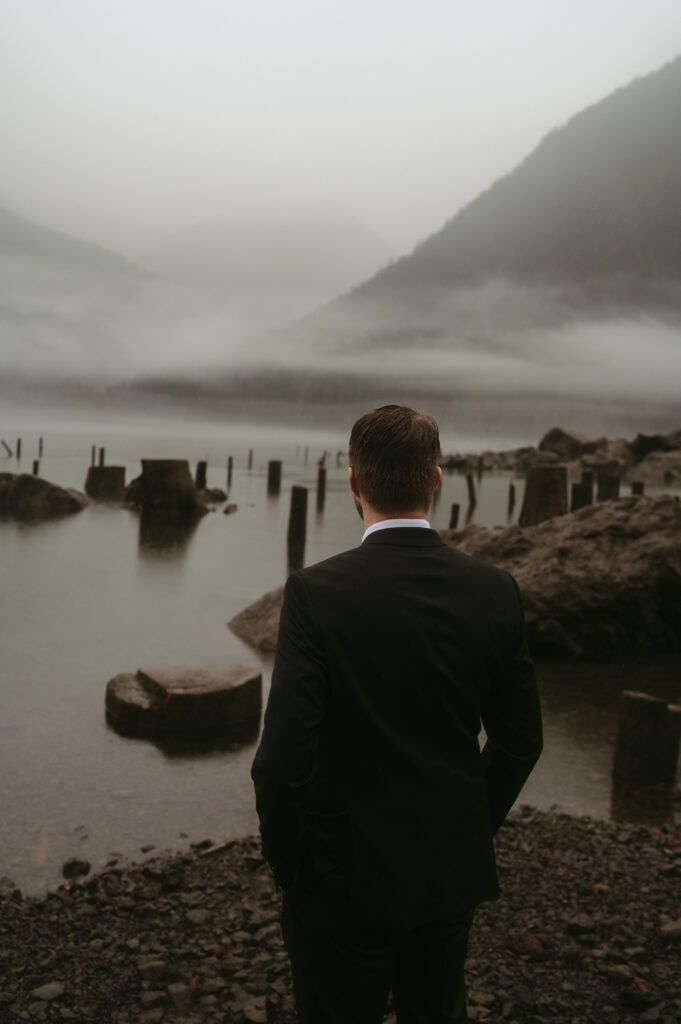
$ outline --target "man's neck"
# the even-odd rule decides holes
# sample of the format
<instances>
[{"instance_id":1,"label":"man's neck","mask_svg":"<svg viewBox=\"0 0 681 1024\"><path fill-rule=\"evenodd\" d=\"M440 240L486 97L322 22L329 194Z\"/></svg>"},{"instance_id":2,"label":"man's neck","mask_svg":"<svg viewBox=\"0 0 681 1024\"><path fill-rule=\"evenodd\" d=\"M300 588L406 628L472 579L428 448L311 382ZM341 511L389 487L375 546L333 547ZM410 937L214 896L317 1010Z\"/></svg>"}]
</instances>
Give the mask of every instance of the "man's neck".
<instances>
[{"instance_id":1,"label":"man's neck","mask_svg":"<svg viewBox=\"0 0 681 1024\"><path fill-rule=\"evenodd\" d=\"M404 512L398 512L391 514L387 514L380 512L364 503L362 508L363 516L362 516L365 530L380 522L397 519L427 519L427 510L421 509Z\"/></svg>"}]
</instances>

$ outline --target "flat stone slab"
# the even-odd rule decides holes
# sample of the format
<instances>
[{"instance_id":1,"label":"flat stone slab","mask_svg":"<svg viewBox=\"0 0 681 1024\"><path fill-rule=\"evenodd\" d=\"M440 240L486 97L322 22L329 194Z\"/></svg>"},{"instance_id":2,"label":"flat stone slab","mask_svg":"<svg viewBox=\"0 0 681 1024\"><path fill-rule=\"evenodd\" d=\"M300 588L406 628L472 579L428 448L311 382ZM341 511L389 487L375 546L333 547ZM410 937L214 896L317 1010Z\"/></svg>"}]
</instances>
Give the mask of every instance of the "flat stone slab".
<instances>
[{"instance_id":1,"label":"flat stone slab","mask_svg":"<svg viewBox=\"0 0 681 1024\"><path fill-rule=\"evenodd\" d=\"M115 724L129 732L150 737L186 737L214 736L229 732L230 728L257 717L262 707L262 676L256 669L238 665L205 667L187 666L153 669L140 669L135 673L122 673L113 677L107 684L105 703L107 715Z\"/></svg>"}]
</instances>

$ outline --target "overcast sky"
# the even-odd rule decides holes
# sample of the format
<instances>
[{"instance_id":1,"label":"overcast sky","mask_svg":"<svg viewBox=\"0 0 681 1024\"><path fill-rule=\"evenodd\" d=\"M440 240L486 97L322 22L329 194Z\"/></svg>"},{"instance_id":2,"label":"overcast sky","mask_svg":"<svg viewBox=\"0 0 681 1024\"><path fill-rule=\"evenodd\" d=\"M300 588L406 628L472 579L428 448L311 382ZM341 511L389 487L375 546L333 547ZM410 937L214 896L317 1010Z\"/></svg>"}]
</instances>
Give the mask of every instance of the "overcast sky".
<instances>
[{"instance_id":1,"label":"overcast sky","mask_svg":"<svg viewBox=\"0 0 681 1024\"><path fill-rule=\"evenodd\" d=\"M632 79L652 71L681 52L681 0L345 0L1 0L0 23L0 203L52 227L119 248L195 221L236 213L340 208L363 222L400 252L409 250L528 153L549 130Z\"/></svg>"}]
</instances>

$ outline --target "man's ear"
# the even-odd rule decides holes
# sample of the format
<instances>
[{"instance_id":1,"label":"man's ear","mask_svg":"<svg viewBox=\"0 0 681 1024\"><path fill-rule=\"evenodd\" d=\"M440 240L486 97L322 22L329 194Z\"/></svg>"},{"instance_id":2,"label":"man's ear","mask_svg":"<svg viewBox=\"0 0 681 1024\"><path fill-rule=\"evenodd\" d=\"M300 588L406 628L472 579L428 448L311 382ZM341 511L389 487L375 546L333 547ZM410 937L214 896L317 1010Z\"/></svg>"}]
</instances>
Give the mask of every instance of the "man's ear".
<instances>
[{"instance_id":1,"label":"man's ear","mask_svg":"<svg viewBox=\"0 0 681 1024\"><path fill-rule=\"evenodd\" d=\"M438 465L436 468L436 472L435 491L440 484L443 476L442 468Z\"/></svg>"},{"instance_id":2,"label":"man's ear","mask_svg":"<svg viewBox=\"0 0 681 1024\"><path fill-rule=\"evenodd\" d=\"M352 491L356 498L359 498L359 491L356 480L353 468L352 466L348 466L348 474L350 486Z\"/></svg>"}]
</instances>

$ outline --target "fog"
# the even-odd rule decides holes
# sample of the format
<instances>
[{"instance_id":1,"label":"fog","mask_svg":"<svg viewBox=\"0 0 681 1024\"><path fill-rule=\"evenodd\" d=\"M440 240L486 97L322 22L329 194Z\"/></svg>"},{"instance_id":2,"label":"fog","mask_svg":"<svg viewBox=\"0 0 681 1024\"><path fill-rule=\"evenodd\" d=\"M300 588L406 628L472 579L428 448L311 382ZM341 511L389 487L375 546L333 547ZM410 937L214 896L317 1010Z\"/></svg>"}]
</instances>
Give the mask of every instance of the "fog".
<instances>
[{"instance_id":1,"label":"fog","mask_svg":"<svg viewBox=\"0 0 681 1024\"><path fill-rule=\"evenodd\" d=\"M0 120L3 158L0 169L0 204L50 227L129 252L183 226L222 215L337 208L357 218L398 252L406 252L522 158L547 133L578 110L675 57L681 37L681 7L676 0L519 0L512 4L432 0L423 6L401 0L347 0L342 4L305 0L243 4L222 0L58 0L6 0L0 7Z\"/></svg>"},{"instance_id":2,"label":"fog","mask_svg":"<svg viewBox=\"0 0 681 1024\"><path fill-rule=\"evenodd\" d=\"M620 401L676 401L681 370L678 323L663 311L606 317L602 310L576 308L567 286L523 286L495 280L448 292L434 289L327 305L412 248L528 155L541 138L584 107L675 57L681 37L681 7L676 0L563 2L521 0L513 5L434 1L424 7L392 0L337 5L299 0L284 5L158 0L112 2L8 0L0 9L0 381L7 395L19 378L107 387L147 377L201 388L257 379L261 368L286 391L291 376L303 372L311 379L333 373L344 392L383 381L387 390L410 383L417 393L465 393L499 398L557 395ZM115 255L75 246L55 232L109 248Z\"/></svg>"}]
</instances>

